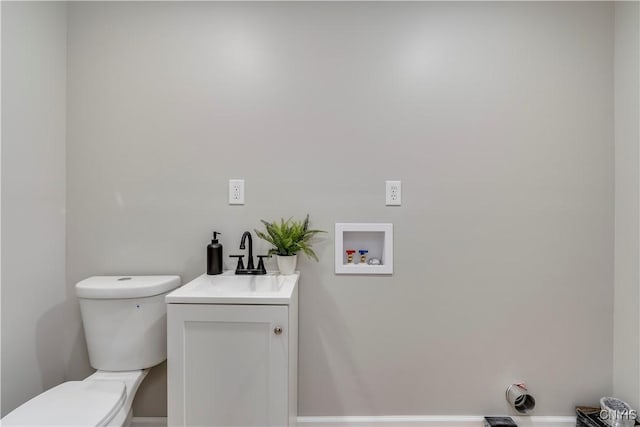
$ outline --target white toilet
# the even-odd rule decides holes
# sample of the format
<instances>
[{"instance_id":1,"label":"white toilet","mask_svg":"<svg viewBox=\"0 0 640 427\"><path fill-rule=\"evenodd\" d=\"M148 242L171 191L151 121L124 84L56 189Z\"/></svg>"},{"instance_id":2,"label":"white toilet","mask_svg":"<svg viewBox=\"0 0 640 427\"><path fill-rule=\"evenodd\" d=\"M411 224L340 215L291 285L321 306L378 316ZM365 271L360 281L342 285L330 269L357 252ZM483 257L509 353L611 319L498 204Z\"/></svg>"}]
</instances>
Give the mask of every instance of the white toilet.
<instances>
[{"instance_id":1,"label":"white toilet","mask_svg":"<svg viewBox=\"0 0 640 427\"><path fill-rule=\"evenodd\" d=\"M28 401L5 416L0 422L1 426L43 427L48 426L70 427L75 426L89 427L98 426L120 427L129 425L132 414L131 405L137 389L151 367L166 360L166 306L164 298L167 293L180 286L180 278L176 276L98 276L83 280L76 285L76 293L79 300L91 366L98 371L82 381L69 381L52 388Z\"/></svg>"}]
</instances>

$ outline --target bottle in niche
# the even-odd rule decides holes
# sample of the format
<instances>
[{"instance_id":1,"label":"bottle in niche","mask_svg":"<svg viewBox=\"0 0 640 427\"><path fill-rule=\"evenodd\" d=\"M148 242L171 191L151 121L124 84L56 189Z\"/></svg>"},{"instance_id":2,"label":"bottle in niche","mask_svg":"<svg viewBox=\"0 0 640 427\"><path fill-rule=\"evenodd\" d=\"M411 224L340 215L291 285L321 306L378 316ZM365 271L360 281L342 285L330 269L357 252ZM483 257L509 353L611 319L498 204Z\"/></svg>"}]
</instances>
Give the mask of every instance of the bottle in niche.
<instances>
[{"instance_id":1,"label":"bottle in niche","mask_svg":"<svg viewBox=\"0 0 640 427\"><path fill-rule=\"evenodd\" d=\"M217 235L221 233L214 231L213 234L213 239L207 247L207 275L215 275L223 273L223 249L222 245L218 242Z\"/></svg>"}]
</instances>

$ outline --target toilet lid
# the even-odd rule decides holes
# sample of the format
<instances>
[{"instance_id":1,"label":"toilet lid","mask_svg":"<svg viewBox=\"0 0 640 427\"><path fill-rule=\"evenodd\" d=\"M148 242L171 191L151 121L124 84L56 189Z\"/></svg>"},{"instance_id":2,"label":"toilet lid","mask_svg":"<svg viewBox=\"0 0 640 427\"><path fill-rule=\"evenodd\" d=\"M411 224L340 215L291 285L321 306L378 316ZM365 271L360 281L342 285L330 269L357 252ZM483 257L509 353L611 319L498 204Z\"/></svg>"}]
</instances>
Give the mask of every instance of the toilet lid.
<instances>
[{"instance_id":1,"label":"toilet lid","mask_svg":"<svg viewBox=\"0 0 640 427\"><path fill-rule=\"evenodd\" d=\"M117 381L86 380L65 382L35 397L14 410L2 419L0 423L1 427L14 426L105 426L123 405L126 397L126 388L123 382Z\"/></svg>"}]
</instances>

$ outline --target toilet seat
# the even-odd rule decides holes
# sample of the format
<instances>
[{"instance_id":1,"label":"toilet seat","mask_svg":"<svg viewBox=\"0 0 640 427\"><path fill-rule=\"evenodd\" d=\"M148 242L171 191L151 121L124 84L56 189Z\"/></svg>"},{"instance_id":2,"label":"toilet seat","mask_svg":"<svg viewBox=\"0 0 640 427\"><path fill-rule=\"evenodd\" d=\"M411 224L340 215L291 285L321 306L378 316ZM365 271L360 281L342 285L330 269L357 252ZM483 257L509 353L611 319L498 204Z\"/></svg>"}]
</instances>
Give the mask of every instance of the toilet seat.
<instances>
[{"instance_id":1,"label":"toilet seat","mask_svg":"<svg viewBox=\"0 0 640 427\"><path fill-rule=\"evenodd\" d=\"M119 381L84 380L86 381L71 381L63 383L39 395L17 408L2 419L1 426L43 426L92 426L99 427L107 425L124 404L127 396L125 384Z\"/></svg>"}]
</instances>

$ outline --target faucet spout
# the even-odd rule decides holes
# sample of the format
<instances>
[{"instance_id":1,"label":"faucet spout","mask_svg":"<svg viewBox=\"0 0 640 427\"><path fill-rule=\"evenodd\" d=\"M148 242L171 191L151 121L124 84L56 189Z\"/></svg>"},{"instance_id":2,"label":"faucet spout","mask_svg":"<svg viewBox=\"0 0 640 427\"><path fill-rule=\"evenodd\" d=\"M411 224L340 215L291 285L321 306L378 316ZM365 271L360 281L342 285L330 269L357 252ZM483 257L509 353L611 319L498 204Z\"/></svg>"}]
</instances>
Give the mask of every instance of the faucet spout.
<instances>
[{"instance_id":1,"label":"faucet spout","mask_svg":"<svg viewBox=\"0 0 640 427\"><path fill-rule=\"evenodd\" d=\"M240 245L240 249L245 249L245 243L248 237L248 259L247 270L253 270L255 269L253 260L253 256L252 237L250 232L249 231L245 231L242 236Z\"/></svg>"}]
</instances>

